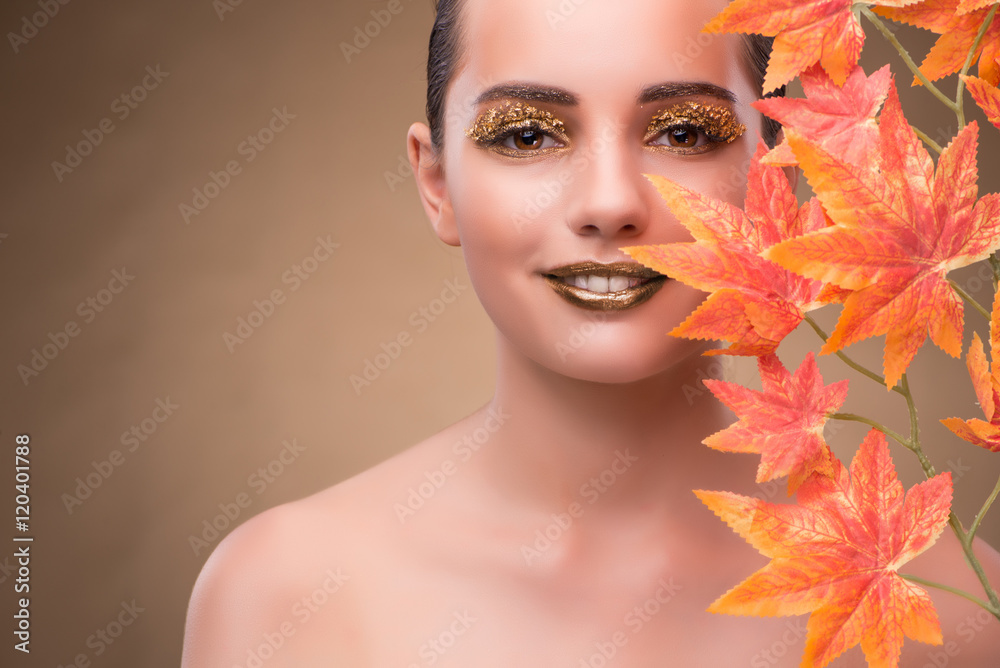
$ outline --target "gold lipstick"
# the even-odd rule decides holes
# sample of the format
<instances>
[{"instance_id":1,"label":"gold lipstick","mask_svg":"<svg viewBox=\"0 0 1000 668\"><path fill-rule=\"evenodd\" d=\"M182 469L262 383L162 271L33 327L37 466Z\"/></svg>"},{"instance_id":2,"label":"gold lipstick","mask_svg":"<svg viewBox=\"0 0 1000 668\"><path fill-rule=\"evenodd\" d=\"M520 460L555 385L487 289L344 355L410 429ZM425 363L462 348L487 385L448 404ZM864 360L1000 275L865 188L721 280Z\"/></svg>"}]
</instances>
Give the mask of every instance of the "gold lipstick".
<instances>
[{"instance_id":1,"label":"gold lipstick","mask_svg":"<svg viewBox=\"0 0 1000 668\"><path fill-rule=\"evenodd\" d=\"M588 261L555 268L544 273L544 278L554 291L573 305L590 310L617 311L634 307L648 300L665 284L667 277L638 263L626 262L602 263Z\"/></svg>"}]
</instances>

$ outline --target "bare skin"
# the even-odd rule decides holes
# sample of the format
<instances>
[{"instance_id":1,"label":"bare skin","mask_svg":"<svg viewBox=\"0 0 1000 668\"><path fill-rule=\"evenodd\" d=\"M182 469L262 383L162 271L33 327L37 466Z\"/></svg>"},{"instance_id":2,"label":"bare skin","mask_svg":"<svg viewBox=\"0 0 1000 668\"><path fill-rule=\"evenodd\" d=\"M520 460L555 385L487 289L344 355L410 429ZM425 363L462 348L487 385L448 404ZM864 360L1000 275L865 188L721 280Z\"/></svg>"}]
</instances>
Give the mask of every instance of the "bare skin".
<instances>
[{"instance_id":1,"label":"bare skin","mask_svg":"<svg viewBox=\"0 0 1000 668\"><path fill-rule=\"evenodd\" d=\"M692 393L709 364L698 345L663 336L695 307L701 294L670 281L645 304L600 316L567 302L542 279L545 270L577 261L627 261L620 247L687 239L642 173L658 173L739 205L746 186L733 187L758 142L760 117L749 105L756 94L739 58L739 37L716 37L693 58L688 50L701 25L726 3L653 0L584 3L554 23L539 0L469 0L463 18L469 48L448 94L443 154L437 154L423 123L410 128L409 150L425 210L442 241L462 246L476 292L497 328L498 384L491 404L385 463L317 495L264 512L230 534L209 559L192 595L184 652L184 667L277 666L420 667L797 666L805 639L805 618L748 619L708 614L710 602L767 562L701 505L691 489L722 489L756 495L754 458L713 452L699 442L732 421L709 395ZM545 155L513 157L479 145L464 134L480 115L503 100L476 102L485 89L508 82L556 87L574 95L577 104L531 101L563 122L570 141L544 143ZM651 116L678 99L637 102L637 93L660 83L707 82L733 93L735 103L704 94L680 98L730 109L748 129L740 138L702 153L676 153L644 140ZM1000 625L966 601L935 591L950 666L990 666L1000 654ZM906 571L978 592L954 540L946 538ZM908 642L901 665L923 667L937 649ZM992 579L1000 583L1000 556L981 546ZM833 665L865 665L857 647ZM556 180L562 188L546 200L538 195Z\"/></svg>"}]
</instances>

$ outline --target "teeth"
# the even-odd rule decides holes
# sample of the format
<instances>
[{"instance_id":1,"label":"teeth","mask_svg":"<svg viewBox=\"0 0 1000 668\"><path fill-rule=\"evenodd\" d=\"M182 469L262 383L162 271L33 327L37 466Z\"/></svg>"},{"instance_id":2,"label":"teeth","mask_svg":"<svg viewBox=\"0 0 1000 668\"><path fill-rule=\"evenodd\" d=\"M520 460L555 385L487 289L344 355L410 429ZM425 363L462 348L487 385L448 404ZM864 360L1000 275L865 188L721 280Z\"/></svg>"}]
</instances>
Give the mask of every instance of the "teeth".
<instances>
[{"instance_id":1,"label":"teeth","mask_svg":"<svg viewBox=\"0 0 1000 668\"><path fill-rule=\"evenodd\" d=\"M569 285L592 292L599 293L610 293L622 291L636 286L643 282L638 278L623 276L613 276L609 277L589 275L568 276L564 279Z\"/></svg>"},{"instance_id":2,"label":"teeth","mask_svg":"<svg viewBox=\"0 0 1000 668\"><path fill-rule=\"evenodd\" d=\"M608 293L608 289L609 281L608 277L594 276L588 276L588 280L587 289L592 292L599 293Z\"/></svg>"},{"instance_id":3,"label":"teeth","mask_svg":"<svg viewBox=\"0 0 1000 668\"><path fill-rule=\"evenodd\" d=\"M609 278L608 285L608 290L611 292L616 292L627 289L629 286L629 278L622 276L614 276Z\"/></svg>"}]
</instances>

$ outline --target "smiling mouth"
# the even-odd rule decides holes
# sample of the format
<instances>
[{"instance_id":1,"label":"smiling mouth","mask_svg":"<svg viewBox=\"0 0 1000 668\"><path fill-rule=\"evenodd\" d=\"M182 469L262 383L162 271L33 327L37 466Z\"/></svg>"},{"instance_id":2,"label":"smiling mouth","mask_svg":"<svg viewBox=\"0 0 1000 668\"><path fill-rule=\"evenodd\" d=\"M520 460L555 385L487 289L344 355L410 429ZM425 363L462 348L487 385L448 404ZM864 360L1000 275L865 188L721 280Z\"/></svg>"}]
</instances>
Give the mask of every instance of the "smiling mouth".
<instances>
[{"instance_id":1,"label":"smiling mouth","mask_svg":"<svg viewBox=\"0 0 1000 668\"><path fill-rule=\"evenodd\" d=\"M553 290L573 305L590 310L615 311L634 307L648 300L665 284L667 277L653 270L633 262L620 262L605 264L593 262L585 262L555 268L542 275Z\"/></svg>"}]
</instances>

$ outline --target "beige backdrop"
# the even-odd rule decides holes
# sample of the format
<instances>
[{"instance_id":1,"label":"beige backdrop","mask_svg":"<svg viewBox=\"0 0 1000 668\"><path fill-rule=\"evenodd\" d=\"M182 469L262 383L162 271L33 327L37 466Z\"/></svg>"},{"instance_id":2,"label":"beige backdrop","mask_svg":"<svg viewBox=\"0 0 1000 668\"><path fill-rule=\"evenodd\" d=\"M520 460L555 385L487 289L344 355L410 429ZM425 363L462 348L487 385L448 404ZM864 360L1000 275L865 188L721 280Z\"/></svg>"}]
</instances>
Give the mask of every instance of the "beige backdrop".
<instances>
[{"instance_id":1,"label":"beige backdrop","mask_svg":"<svg viewBox=\"0 0 1000 668\"><path fill-rule=\"evenodd\" d=\"M490 398L493 376L492 329L468 285L460 251L438 243L426 223L404 160L407 125L423 118L425 44L432 17L431 0L286 1L74 2L15 0L0 8L3 134L0 305L2 312L0 435L3 451L0 569L4 665L70 666L80 654L94 666L175 666L179 663L185 607L197 573L222 534L268 507L313 493L361 471L475 409ZM937 367L945 356L928 348L912 376L921 385L928 447L939 466L961 472L957 508L967 518L998 476L999 460L942 434L933 419L948 414L976 415L971 389L960 365ZM13 595L13 447L16 433L31 437L31 657L11 650ZM897 398L824 360L829 379L848 376L854 385L850 408L864 412L880 405L894 425L905 426ZM997 132L990 128L990 147L980 151L984 190L997 190ZM932 135L954 132L954 121L943 115L913 119ZM834 435L845 457L865 431L852 425ZM796 365L813 334L803 331L782 355ZM905 89L904 106L937 109L925 91ZM919 478L905 451L898 459L908 485ZM1000 543L997 514L983 531ZM972 270L961 276L970 290L983 283ZM877 345L859 353L879 366ZM438 301L444 290L458 290L453 303ZM370 384L352 384L367 368ZM752 376L746 365L736 367L740 379Z\"/></svg>"}]
</instances>

